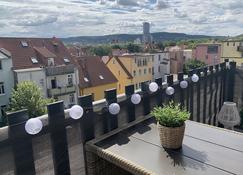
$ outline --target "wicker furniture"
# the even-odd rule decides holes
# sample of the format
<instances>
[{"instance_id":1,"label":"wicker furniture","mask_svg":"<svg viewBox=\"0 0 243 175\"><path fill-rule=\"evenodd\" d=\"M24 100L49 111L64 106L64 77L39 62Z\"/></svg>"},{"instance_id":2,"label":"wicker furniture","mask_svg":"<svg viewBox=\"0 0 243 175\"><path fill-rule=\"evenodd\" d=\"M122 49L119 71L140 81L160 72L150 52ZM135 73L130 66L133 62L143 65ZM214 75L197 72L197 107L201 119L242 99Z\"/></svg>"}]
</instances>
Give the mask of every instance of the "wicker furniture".
<instances>
[{"instance_id":1,"label":"wicker furniture","mask_svg":"<svg viewBox=\"0 0 243 175\"><path fill-rule=\"evenodd\" d=\"M243 163L243 134L194 122L188 120L186 123L185 135L182 148L178 150L172 150L163 148L160 143L159 135L155 120L152 117L139 123L135 123L128 127L114 131L97 139L88 142L85 147L86 149L87 165L88 175L126 175L130 174L139 175L150 175L154 174L161 175L167 174L190 175L206 175L210 174L217 175L242 174L243 170L242 161Z\"/></svg>"}]
</instances>

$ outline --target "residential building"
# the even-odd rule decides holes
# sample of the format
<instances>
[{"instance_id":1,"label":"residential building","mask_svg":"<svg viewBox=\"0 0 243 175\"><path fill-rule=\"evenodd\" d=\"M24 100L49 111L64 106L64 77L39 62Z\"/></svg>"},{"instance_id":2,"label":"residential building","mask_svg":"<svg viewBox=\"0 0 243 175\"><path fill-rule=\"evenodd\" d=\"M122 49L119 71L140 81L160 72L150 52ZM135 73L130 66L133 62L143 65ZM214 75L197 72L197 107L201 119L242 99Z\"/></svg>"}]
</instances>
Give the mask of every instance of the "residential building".
<instances>
[{"instance_id":1,"label":"residential building","mask_svg":"<svg viewBox=\"0 0 243 175\"><path fill-rule=\"evenodd\" d=\"M63 100L65 107L69 107L71 105L76 103L78 94L77 88L78 84L78 71L75 67L70 54L67 49L64 45L59 39L55 38L0 38L0 48L3 48L8 51L11 55L12 60L13 64L14 82L16 84L25 81L33 81L39 86L42 91L44 97L52 97L58 100Z\"/></svg>"},{"instance_id":2,"label":"residential building","mask_svg":"<svg viewBox=\"0 0 243 175\"><path fill-rule=\"evenodd\" d=\"M2 48L0 48L0 122L1 120L3 115L6 107L8 106L11 95L12 88L14 87L14 82L12 68L12 61L11 54L6 50Z\"/></svg>"},{"instance_id":3,"label":"residential building","mask_svg":"<svg viewBox=\"0 0 243 175\"><path fill-rule=\"evenodd\" d=\"M128 50L126 49L112 49L112 56L122 56L124 54L128 53Z\"/></svg>"},{"instance_id":4,"label":"residential building","mask_svg":"<svg viewBox=\"0 0 243 175\"><path fill-rule=\"evenodd\" d=\"M193 55L194 51L191 49L184 49L183 51L183 55L185 62L189 60L193 59Z\"/></svg>"},{"instance_id":5,"label":"residential building","mask_svg":"<svg viewBox=\"0 0 243 175\"><path fill-rule=\"evenodd\" d=\"M170 73L170 57L169 52L164 52L160 51L162 52L151 53L154 57L153 56L154 60L152 69L153 79L154 80L158 78L163 78L161 79L165 80L165 75L171 74Z\"/></svg>"},{"instance_id":6,"label":"residential building","mask_svg":"<svg viewBox=\"0 0 243 175\"><path fill-rule=\"evenodd\" d=\"M216 43L207 43L203 44L199 44L196 46L195 53L195 57L196 59L201 61L207 64L208 65L212 65L220 63L221 51L221 45Z\"/></svg>"},{"instance_id":7,"label":"residential building","mask_svg":"<svg viewBox=\"0 0 243 175\"><path fill-rule=\"evenodd\" d=\"M117 57L113 57L107 62L107 66L115 76L116 77L118 81L117 88L119 94L121 94L125 92L125 86L133 84L135 85L135 89L137 89L141 88L141 83L146 81L150 81L149 82L153 80L153 75L152 71L154 63L154 56L151 54L140 54L136 53L138 54L125 54L122 56Z\"/></svg>"},{"instance_id":8,"label":"residential building","mask_svg":"<svg viewBox=\"0 0 243 175\"><path fill-rule=\"evenodd\" d=\"M108 89L118 88L117 87L117 82L118 82L116 78L99 57L95 56L86 56L82 57L74 57L75 62L78 67L79 73L79 83L80 81L79 87L80 95L85 95L92 94L94 99L95 100L99 100L104 98L104 91Z\"/></svg>"},{"instance_id":9,"label":"residential building","mask_svg":"<svg viewBox=\"0 0 243 175\"><path fill-rule=\"evenodd\" d=\"M172 46L174 47L169 47L164 50L169 52L170 62L170 73L173 74L177 74L178 72L182 72L183 70L183 66L185 62L185 60L184 55L183 48L178 46Z\"/></svg>"},{"instance_id":10,"label":"residential building","mask_svg":"<svg viewBox=\"0 0 243 175\"><path fill-rule=\"evenodd\" d=\"M243 41L239 40L226 40L228 41L223 41L221 44L222 48L221 53L221 59L222 63L225 59L228 59L236 62L237 64L237 66L243 66Z\"/></svg>"}]
</instances>

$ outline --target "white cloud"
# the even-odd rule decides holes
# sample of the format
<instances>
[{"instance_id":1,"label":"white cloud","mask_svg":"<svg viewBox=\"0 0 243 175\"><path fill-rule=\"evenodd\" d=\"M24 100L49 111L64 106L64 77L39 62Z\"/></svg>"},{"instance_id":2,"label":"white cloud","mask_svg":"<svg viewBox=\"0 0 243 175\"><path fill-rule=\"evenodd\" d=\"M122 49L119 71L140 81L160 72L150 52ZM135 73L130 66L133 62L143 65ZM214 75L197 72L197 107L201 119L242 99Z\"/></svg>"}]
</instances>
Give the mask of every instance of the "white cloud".
<instances>
[{"instance_id":1,"label":"white cloud","mask_svg":"<svg viewBox=\"0 0 243 175\"><path fill-rule=\"evenodd\" d=\"M243 0L205 0L199 3L197 0L51 0L0 0L0 36L27 36L50 37L53 35L60 37L84 35L100 35L114 33L142 33L142 22L147 21L152 22L152 32L158 32L162 31L171 32L180 32L194 34L225 35L234 35L243 33Z\"/></svg>"}]
</instances>

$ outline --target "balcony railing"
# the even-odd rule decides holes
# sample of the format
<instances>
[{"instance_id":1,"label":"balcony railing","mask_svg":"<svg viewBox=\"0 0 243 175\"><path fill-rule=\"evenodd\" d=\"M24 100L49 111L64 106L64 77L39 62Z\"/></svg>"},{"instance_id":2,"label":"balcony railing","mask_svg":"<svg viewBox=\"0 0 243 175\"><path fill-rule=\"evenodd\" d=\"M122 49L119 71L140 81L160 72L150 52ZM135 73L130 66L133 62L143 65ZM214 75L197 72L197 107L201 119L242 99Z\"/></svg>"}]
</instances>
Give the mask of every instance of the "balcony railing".
<instances>
[{"instance_id":1,"label":"balcony railing","mask_svg":"<svg viewBox=\"0 0 243 175\"><path fill-rule=\"evenodd\" d=\"M237 51L242 52L243 52L243 46L238 46Z\"/></svg>"},{"instance_id":2,"label":"balcony railing","mask_svg":"<svg viewBox=\"0 0 243 175\"><path fill-rule=\"evenodd\" d=\"M50 67L46 67L46 75L49 76L61 75L66 74L74 73L74 65L65 65L61 66L56 66Z\"/></svg>"},{"instance_id":3,"label":"balcony railing","mask_svg":"<svg viewBox=\"0 0 243 175\"><path fill-rule=\"evenodd\" d=\"M53 89L48 89L48 96L50 97L54 97L63 95L73 93L76 91L76 87L72 85L73 86L60 87Z\"/></svg>"}]
</instances>

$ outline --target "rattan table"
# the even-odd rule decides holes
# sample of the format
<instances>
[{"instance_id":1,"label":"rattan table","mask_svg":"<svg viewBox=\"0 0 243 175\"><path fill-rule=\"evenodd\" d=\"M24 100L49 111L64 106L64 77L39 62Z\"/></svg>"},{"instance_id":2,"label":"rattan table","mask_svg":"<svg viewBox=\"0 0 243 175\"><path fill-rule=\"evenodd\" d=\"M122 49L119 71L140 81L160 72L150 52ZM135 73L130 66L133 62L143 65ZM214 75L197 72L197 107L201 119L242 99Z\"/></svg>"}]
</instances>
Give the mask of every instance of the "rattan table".
<instances>
[{"instance_id":1,"label":"rattan table","mask_svg":"<svg viewBox=\"0 0 243 175\"><path fill-rule=\"evenodd\" d=\"M232 174L243 175L243 134L190 121L186 121L186 129L182 149L176 150L172 150L164 149L160 144L159 137L155 120L152 117L138 123L134 123L127 127L113 132L91 141L86 144L87 171L89 175L93 174L97 175L101 174L108 175L125 175L129 174L146 175L152 174L163 175L227 175Z\"/></svg>"}]
</instances>

